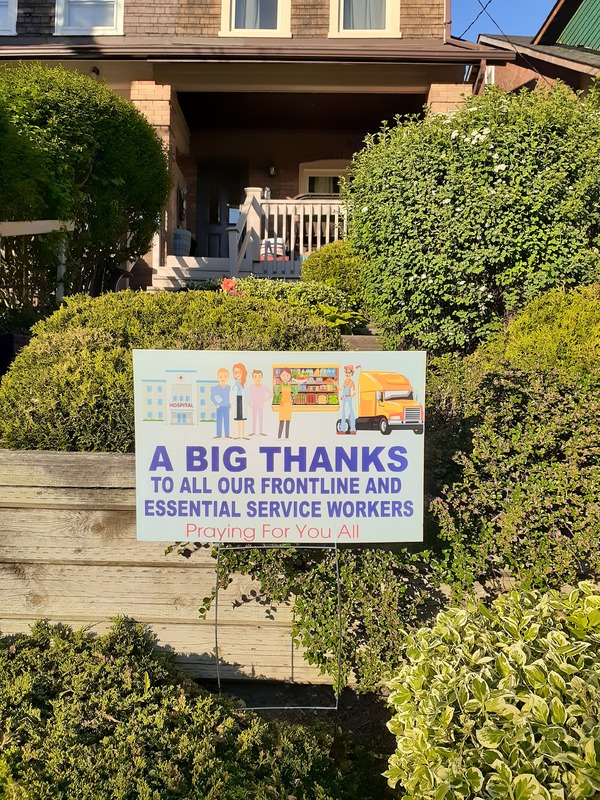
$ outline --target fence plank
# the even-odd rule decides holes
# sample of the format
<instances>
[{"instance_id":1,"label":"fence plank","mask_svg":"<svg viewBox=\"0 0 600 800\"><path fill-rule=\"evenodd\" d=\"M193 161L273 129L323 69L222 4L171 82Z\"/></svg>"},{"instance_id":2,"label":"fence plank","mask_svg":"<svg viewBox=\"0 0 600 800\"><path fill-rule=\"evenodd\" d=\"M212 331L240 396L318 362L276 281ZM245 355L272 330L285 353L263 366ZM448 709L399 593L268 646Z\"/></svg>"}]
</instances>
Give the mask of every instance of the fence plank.
<instances>
[{"instance_id":1,"label":"fence plank","mask_svg":"<svg viewBox=\"0 0 600 800\"><path fill-rule=\"evenodd\" d=\"M81 453L33 451L13 451L0 449L0 489L5 486L32 487L63 487L135 489L135 456L131 454L109 453Z\"/></svg>"},{"instance_id":2,"label":"fence plank","mask_svg":"<svg viewBox=\"0 0 600 800\"><path fill-rule=\"evenodd\" d=\"M0 517L0 562L52 563L72 563L140 565L163 567L170 566L192 569L215 570L215 561L210 557L210 548L199 548L189 559L174 553L164 554L169 543L136 541L135 512L131 510L88 510L29 508L3 508Z\"/></svg>"}]
</instances>

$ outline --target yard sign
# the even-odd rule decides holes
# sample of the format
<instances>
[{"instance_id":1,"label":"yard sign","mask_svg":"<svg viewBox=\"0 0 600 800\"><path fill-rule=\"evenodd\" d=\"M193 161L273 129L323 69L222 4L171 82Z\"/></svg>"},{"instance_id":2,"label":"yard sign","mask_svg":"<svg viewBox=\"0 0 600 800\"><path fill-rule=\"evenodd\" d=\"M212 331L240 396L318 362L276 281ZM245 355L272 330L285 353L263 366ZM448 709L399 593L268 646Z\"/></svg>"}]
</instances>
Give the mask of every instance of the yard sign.
<instances>
[{"instance_id":1,"label":"yard sign","mask_svg":"<svg viewBox=\"0 0 600 800\"><path fill-rule=\"evenodd\" d=\"M138 350L134 352L137 513L137 537L144 540L268 544L298 543L316 545L422 541L423 519L423 455L425 359L424 352L302 352Z\"/></svg>"}]
</instances>

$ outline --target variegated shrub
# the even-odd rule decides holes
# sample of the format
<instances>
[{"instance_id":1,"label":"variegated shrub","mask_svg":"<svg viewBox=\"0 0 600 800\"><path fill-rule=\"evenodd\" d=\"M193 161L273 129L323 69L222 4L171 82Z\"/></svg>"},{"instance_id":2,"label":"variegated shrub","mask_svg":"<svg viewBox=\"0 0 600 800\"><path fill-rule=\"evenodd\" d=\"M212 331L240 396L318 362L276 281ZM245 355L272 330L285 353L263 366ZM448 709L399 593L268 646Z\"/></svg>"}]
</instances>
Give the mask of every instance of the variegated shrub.
<instances>
[{"instance_id":1,"label":"variegated shrub","mask_svg":"<svg viewBox=\"0 0 600 800\"><path fill-rule=\"evenodd\" d=\"M390 702L396 713L388 725L397 738L397 749L386 773L390 785L404 788L406 800L488 800L573 800L600 797L600 589L590 582L582 583L568 594L512 591L498 598L490 608L475 603L440 613L434 625L407 636L405 646L406 663L391 683Z\"/></svg>"}]
</instances>

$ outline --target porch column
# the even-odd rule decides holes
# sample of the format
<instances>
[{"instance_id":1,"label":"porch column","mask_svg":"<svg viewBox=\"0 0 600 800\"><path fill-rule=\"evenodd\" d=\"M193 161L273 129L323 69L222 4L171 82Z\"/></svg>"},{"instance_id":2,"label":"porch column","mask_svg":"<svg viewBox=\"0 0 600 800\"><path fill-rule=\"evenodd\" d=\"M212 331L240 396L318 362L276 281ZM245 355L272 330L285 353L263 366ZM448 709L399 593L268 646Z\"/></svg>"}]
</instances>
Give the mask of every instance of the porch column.
<instances>
[{"instance_id":1,"label":"porch column","mask_svg":"<svg viewBox=\"0 0 600 800\"><path fill-rule=\"evenodd\" d=\"M130 90L130 99L153 126L164 145L169 159L169 166L174 179L173 184L165 210L160 230L155 238L151 254L145 259L150 262L155 274L166 262L166 254L172 250L173 235L177 222L177 192L186 185L177 163L177 154L189 154L190 138L189 130L177 100L176 93L171 85L159 84L151 80L131 81Z\"/></svg>"}]
</instances>

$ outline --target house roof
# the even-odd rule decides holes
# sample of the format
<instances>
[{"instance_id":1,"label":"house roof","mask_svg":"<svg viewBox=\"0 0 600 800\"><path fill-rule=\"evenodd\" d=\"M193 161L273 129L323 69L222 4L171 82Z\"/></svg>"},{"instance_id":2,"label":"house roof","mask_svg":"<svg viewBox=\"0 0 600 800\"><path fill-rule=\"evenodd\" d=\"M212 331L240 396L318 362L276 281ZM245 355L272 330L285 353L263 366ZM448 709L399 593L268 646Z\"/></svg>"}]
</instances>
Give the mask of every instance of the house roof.
<instances>
[{"instance_id":1,"label":"house roof","mask_svg":"<svg viewBox=\"0 0 600 800\"><path fill-rule=\"evenodd\" d=\"M0 56L1 60L34 59L66 60L99 59L183 62L264 62L360 63L477 64L484 60L491 64L502 64L515 59L514 53L500 51L485 45L452 39L445 43L438 39L408 40L370 39L359 40L311 39L297 38L282 40L267 38L204 39L179 37L168 40L157 37L103 37L90 42L90 37L21 37L16 42L14 37L0 37Z\"/></svg>"},{"instance_id":2,"label":"house roof","mask_svg":"<svg viewBox=\"0 0 600 800\"><path fill-rule=\"evenodd\" d=\"M553 45L558 44L573 47L582 47L593 50L600 50L600 0L558 0L540 30L534 38L533 45Z\"/></svg>"},{"instance_id":3,"label":"house roof","mask_svg":"<svg viewBox=\"0 0 600 800\"><path fill-rule=\"evenodd\" d=\"M594 76L600 75L600 52L579 47L572 47L560 44L550 45L535 45L535 38L518 36L497 36L480 34L479 39L480 43L521 54L528 57L544 61L557 66Z\"/></svg>"}]
</instances>

